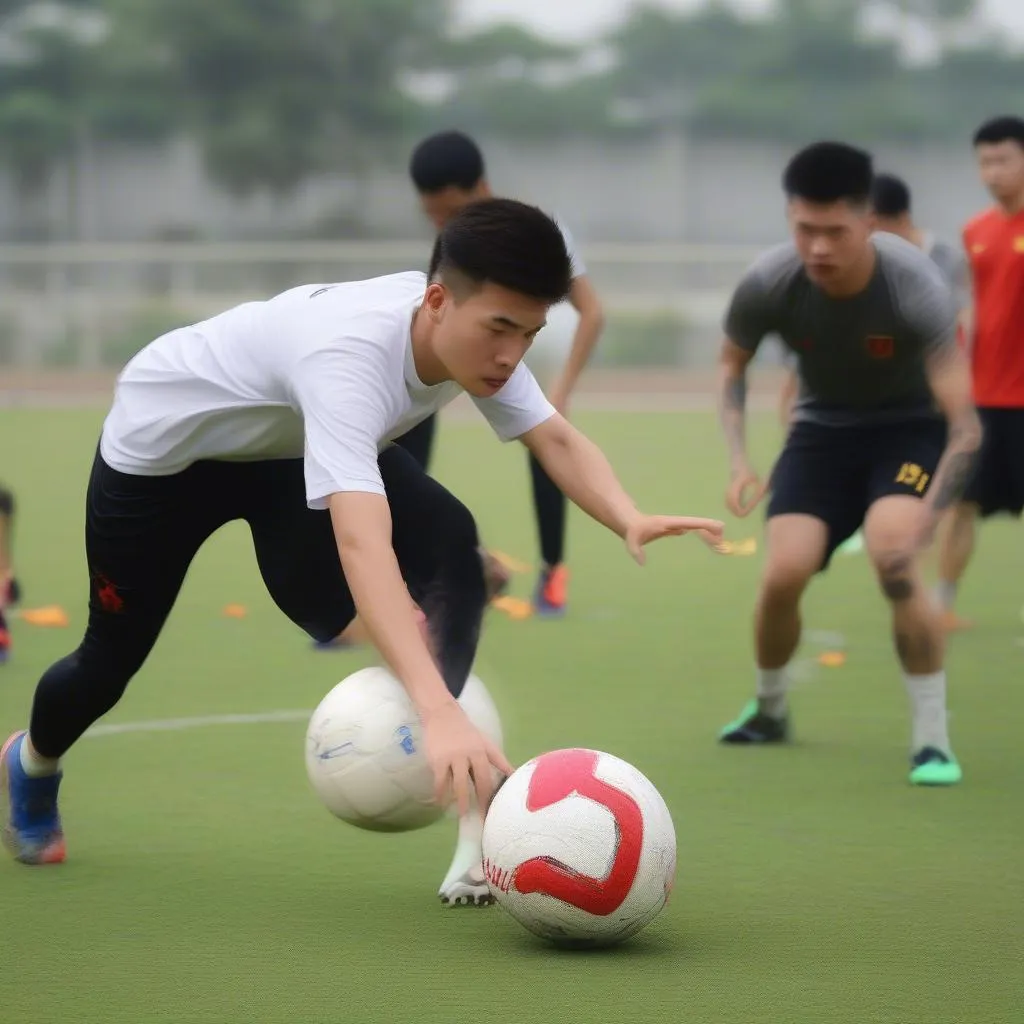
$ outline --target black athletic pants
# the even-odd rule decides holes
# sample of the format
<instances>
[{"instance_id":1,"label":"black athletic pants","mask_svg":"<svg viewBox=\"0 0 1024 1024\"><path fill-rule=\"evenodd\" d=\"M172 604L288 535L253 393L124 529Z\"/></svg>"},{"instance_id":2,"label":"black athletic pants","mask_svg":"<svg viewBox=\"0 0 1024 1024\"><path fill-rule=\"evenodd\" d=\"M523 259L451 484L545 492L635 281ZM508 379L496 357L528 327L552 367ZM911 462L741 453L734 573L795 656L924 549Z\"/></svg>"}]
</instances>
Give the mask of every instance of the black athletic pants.
<instances>
[{"instance_id":1,"label":"black athletic pants","mask_svg":"<svg viewBox=\"0 0 1024 1024\"><path fill-rule=\"evenodd\" d=\"M80 647L46 671L36 690L31 722L32 741L43 757L61 757L88 727L116 704L154 646L198 548L223 524L242 519L250 525L260 572L273 600L290 619L318 641L336 637L356 614L341 566L329 512L307 509L302 460L239 462L200 461L178 474L160 477L130 476L110 469L97 452L87 492L85 538L90 581L89 621ZM411 595L425 612L445 682L454 696L460 694L475 657L486 598L476 525L468 510L400 448L391 445L378 459L393 519L393 547Z\"/></svg>"},{"instance_id":2,"label":"black athletic pants","mask_svg":"<svg viewBox=\"0 0 1024 1024\"><path fill-rule=\"evenodd\" d=\"M542 558L548 566L560 565L564 557L566 522L566 497L531 453L529 461L536 519ZM436 430L436 415L432 415L394 441L413 456L424 471L428 471Z\"/></svg>"}]
</instances>

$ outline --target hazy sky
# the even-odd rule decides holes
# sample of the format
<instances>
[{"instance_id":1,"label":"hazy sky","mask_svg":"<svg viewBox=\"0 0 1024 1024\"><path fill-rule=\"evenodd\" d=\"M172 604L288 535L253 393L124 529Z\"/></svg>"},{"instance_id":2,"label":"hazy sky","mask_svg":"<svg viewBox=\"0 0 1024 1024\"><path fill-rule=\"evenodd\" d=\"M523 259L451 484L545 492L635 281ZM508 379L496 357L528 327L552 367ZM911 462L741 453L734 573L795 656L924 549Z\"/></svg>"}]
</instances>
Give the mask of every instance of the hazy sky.
<instances>
[{"instance_id":1,"label":"hazy sky","mask_svg":"<svg viewBox=\"0 0 1024 1024\"><path fill-rule=\"evenodd\" d=\"M584 37L618 20L630 5L630 0L461 0L464 21L478 24L496 21L522 21L540 30L567 38ZM1024 0L983 0L981 5L990 20L1024 39ZM756 12L770 6L770 0L732 0L735 7ZM679 10L687 10L700 5L700 0L659 0L662 7Z\"/></svg>"}]
</instances>

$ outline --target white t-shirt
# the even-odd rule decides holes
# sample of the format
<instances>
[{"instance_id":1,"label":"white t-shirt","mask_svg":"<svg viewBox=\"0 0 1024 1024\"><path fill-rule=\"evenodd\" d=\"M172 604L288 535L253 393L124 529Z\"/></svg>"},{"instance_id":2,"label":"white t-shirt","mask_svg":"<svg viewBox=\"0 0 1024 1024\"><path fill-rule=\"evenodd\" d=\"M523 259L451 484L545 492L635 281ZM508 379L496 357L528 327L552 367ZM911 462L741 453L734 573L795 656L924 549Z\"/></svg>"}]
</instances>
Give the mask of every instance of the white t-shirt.
<instances>
[{"instance_id":1,"label":"white t-shirt","mask_svg":"<svg viewBox=\"0 0 1024 1024\"><path fill-rule=\"evenodd\" d=\"M563 301L550 309L545 327L540 331L528 351L524 361L541 384L546 387L563 368L572 346L579 320L579 314L569 301ZM570 261L573 280L586 274L587 269L571 233L561 220L555 219L563 235Z\"/></svg>"},{"instance_id":2,"label":"white t-shirt","mask_svg":"<svg viewBox=\"0 0 1024 1024\"><path fill-rule=\"evenodd\" d=\"M417 377L411 346L411 324L427 286L424 273L410 272L351 283L297 286L267 301L246 303L201 323L170 332L143 348L122 371L102 433L100 454L111 468L127 474L157 476L176 474L197 460L244 461L304 457L307 498L310 508L325 508L330 493L349 491L385 493L377 465L377 454L386 444L453 400L462 391L454 381L427 387ZM529 370L521 364L496 396L473 400L502 441L516 438L548 419L555 412Z\"/></svg>"}]
</instances>

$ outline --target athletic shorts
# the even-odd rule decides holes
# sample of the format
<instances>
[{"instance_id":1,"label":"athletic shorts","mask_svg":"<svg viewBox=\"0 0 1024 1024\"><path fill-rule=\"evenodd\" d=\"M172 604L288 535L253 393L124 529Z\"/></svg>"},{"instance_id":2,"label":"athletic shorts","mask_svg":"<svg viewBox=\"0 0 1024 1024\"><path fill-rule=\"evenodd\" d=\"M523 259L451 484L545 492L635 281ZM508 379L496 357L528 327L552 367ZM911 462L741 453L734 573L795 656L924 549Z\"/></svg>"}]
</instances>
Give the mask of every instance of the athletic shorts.
<instances>
[{"instance_id":1,"label":"athletic shorts","mask_svg":"<svg viewBox=\"0 0 1024 1024\"><path fill-rule=\"evenodd\" d=\"M980 407L978 411L984 431L982 446L972 479L968 483L964 497L965 501L978 505L982 516L1007 513L1019 518L1024 508L1024 408L1006 408Z\"/></svg>"},{"instance_id":2,"label":"athletic shorts","mask_svg":"<svg viewBox=\"0 0 1024 1024\"><path fill-rule=\"evenodd\" d=\"M800 421L794 425L772 473L767 518L787 514L806 514L822 520L828 528L827 550L821 569L827 566L835 549L860 528L870 507L879 499L894 495L924 496L946 445L946 424L942 420L922 418L903 422L840 427Z\"/></svg>"}]
</instances>

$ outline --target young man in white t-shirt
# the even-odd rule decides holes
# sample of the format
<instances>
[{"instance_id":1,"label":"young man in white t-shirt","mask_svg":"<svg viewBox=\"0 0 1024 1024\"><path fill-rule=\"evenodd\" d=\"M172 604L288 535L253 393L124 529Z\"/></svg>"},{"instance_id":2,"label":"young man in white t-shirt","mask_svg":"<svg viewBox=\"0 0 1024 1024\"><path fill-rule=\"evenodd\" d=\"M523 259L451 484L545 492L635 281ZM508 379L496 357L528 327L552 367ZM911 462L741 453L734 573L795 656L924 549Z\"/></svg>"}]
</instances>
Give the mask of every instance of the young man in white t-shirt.
<instances>
[{"instance_id":1,"label":"young man in white t-shirt","mask_svg":"<svg viewBox=\"0 0 1024 1024\"><path fill-rule=\"evenodd\" d=\"M572 281L565 301L551 309L545 327L525 359L555 408L564 415L573 390L594 349L604 325L603 307L566 225L559 223L572 264ZM427 137L416 146L410 158L410 176L425 214L438 231L467 204L493 196L482 153L475 141L459 131L445 131ZM538 616L553 618L565 615L568 595L568 572L565 562L566 498L535 457L529 459L535 513L542 564L534 592L533 607ZM397 442L412 452L424 468L428 468L435 427L435 418L428 418ZM491 576L500 576L500 566L490 562Z\"/></svg>"},{"instance_id":2,"label":"young man in white t-shirt","mask_svg":"<svg viewBox=\"0 0 1024 1024\"><path fill-rule=\"evenodd\" d=\"M509 773L507 759L472 725L456 701L473 663L487 596L472 514L399 447L387 443L466 390L501 439L520 438L577 505L622 537L636 560L651 540L696 530L712 545L722 537L719 521L641 514L621 487L601 451L556 413L521 360L549 310L570 288L570 263L559 228L546 215L524 204L495 200L468 207L437 239L429 273L404 273L361 282L297 287L267 301L246 303L204 322L166 334L142 350L123 371L103 431L86 499L86 550L91 583L89 624L80 647L46 671L36 690L29 731L12 735L0 753L0 800L7 800L2 839L16 859L31 865L62 862L66 850L57 801L63 755L92 724L115 705L153 647L198 549L222 524L242 518L251 526L259 569L273 599L289 618L319 640L336 636L358 611L374 644L408 690L421 716L426 749L440 792L453 791L460 811L459 878L451 873L440 895L448 902L475 901L487 895L479 863L480 814L472 806L486 807L491 795L491 765Z\"/></svg>"}]
</instances>

